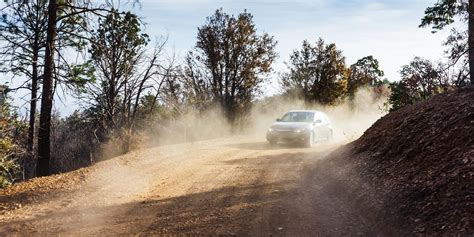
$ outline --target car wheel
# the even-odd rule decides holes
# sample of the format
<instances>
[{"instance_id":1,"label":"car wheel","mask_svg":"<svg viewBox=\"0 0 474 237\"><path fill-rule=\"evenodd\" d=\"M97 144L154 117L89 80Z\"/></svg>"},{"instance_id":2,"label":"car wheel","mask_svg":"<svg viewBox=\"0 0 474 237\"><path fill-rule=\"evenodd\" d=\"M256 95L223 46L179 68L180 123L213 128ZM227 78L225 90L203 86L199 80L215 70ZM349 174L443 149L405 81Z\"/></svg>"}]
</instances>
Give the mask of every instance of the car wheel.
<instances>
[{"instance_id":1,"label":"car wheel","mask_svg":"<svg viewBox=\"0 0 474 237\"><path fill-rule=\"evenodd\" d=\"M310 148L313 146L314 142L314 133L312 132L310 132L308 138L305 142L305 147Z\"/></svg>"},{"instance_id":2,"label":"car wheel","mask_svg":"<svg viewBox=\"0 0 474 237\"><path fill-rule=\"evenodd\" d=\"M272 146L272 147L276 145L277 143L277 142L273 140L269 140L270 146Z\"/></svg>"},{"instance_id":3,"label":"car wheel","mask_svg":"<svg viewBox=\"0 0 474 237\"><path fill-rule=\"evenodd\" d=\"M333 136L333 130L331 129L328 134L326 140L327 142L328 140L328 142L332 140Z\"/></svg>"}]
</instances>

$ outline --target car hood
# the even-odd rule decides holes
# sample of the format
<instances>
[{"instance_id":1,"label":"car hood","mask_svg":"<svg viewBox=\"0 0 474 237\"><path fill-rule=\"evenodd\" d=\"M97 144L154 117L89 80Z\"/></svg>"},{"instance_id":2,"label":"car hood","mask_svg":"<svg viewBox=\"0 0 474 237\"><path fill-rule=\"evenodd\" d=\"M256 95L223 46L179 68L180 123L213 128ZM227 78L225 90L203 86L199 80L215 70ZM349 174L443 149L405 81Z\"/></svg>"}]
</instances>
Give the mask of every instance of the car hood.
<instances>
[{"instance_id":1,"label":"car hood","mask_svg":"<svg viewBox=\"0 0 474 237\"><path fill-rule=\"evenodd\" d=\"M275 122L271 127L272 129L283 130L287 130L302 129L312 128L312 123L302 122Z\"/></svg>"}]
</instances>

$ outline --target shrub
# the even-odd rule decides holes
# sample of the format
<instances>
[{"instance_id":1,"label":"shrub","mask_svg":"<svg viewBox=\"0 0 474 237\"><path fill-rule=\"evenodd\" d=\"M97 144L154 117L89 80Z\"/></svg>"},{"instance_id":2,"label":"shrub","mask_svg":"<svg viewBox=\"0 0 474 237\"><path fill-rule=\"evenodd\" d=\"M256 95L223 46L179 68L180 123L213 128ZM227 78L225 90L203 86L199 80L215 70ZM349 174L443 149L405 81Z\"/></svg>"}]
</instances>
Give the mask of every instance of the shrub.
<instances>
[{"instance_id":1,"label":"shrub","mask_svg":"<svg viewBox=\"0 0 474 237\"><path fill-rule=\"evenodd\" d=\"M12 184L15 180L17 176L20 171L20 167L17 163L15 158L15 154L17 150L17 146L13 143L11 139L7 138L2 138L4 139L0 139L0 188L6 187Z\"/></svg>"}]
</instances>

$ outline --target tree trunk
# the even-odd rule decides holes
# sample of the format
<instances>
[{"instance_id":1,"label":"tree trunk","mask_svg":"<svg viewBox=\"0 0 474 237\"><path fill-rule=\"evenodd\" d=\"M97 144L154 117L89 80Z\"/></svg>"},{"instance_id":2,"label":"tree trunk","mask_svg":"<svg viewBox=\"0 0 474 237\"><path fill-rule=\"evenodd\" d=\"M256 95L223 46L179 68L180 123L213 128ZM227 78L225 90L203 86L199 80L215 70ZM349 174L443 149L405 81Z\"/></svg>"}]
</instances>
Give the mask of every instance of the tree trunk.
<instances>
[{"instance_id":1,"label":"tree trunk","mask_svg":"<svg viewBox=\"0 0 474 237\"><path fill-rule=\"evenodd\" d=\"M57 0L49 0L48 11L48 20L46 44L45 59L44 63L43 86L41 104L40 124L38 138L38 159L36 172L38 176L44 176L49 175L50 171L49 169L50 155L50 141L51 121L53 98L53 83L54 53L56 37L57 6Z\"/></svg>"},{"instance_id":2,"label":"tree trunk","mask_svg":"<svg viewBox=\"0 0 474 237\"><path fill-rule=\"evenodd\" d=\"M38 63L37 65L38 57L38 53L35 49L33 54L32 71L32 82L31 87L30 110L29 127L28 136L28 151L32 159L36 158L35 157L34 150L34 143L35 127L37 100L38 78Z\"/></svg>"},{"instance_id":3,"label":"tree trunk","mask_svg":"<svg viewBox=\"0 0 474 237\"><path fill-rule=\"evenodd\" d=\"M468 53L469 57L470 83L472 85L474 85L474 0L469 0L469 8L468 33Z\"/></svg>"}]
</instances>

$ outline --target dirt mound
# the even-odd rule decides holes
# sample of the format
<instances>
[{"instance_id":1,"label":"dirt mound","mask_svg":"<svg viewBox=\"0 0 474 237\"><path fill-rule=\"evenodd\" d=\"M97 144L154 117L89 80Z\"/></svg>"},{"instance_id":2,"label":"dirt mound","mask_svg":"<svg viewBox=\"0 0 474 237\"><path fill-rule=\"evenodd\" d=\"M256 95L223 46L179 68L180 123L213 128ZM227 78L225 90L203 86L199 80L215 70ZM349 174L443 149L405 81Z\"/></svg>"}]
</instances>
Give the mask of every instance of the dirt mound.
<instances>
[{"instance_id":1,"label":"dirt mound","mask_svg":"<svg viewBox=\"0 0 474 237\"><path fill-rule=\"evenodd\" d=\"M359 139L336 152L332 154L331 164L350 171L353 178L344 177L346 186L358 187L360 196L355 198L377 213L377 217L382 223L398 226L402 233L431 234L463 234L474 233L474 133L474 90L465 90L458 92L439 95L425 102L404 108L389 114L379 120Z\"/></svg>"}]
</instances>

